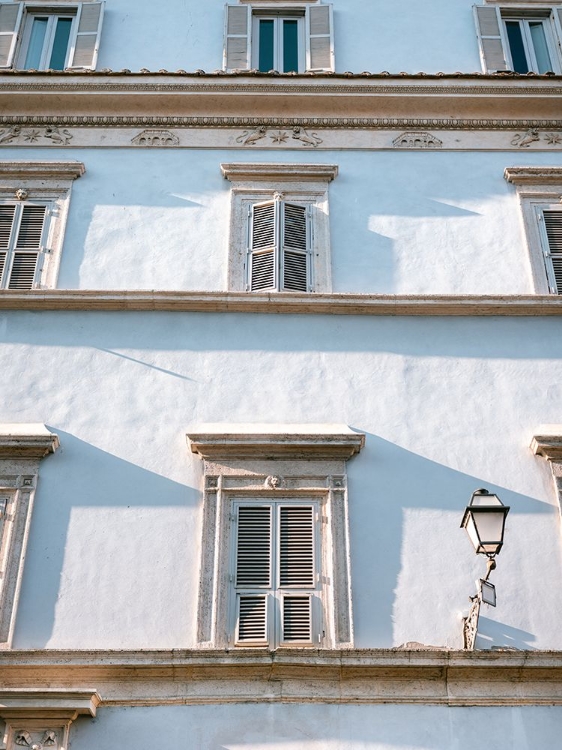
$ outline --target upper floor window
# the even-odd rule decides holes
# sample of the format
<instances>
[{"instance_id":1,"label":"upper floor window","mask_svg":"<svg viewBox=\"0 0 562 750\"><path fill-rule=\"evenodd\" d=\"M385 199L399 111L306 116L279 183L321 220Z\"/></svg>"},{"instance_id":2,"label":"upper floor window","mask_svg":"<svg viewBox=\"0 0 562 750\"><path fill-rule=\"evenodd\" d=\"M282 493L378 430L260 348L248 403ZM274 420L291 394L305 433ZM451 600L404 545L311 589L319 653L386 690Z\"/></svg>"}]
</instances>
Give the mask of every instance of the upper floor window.
<instances>
[{"instance_id":1,"label":"upper floor window","mask_svg":"<svg viewBox=\"0 0 562 750\"><path fill-rule=\"evenodd\" d=\"M223 175L233 183L229 248L229 289L239 291L252 291L331 292L331 269L328 202L328 184L338 173L337 165L313 164L257 164L231 163L221 165Z\"/></svg>"},{"instance_id":2,"label":"upper floor window","mask_svg":"<svg viewBox=\"0 0 562 750\"><path fill-rule=\"evenodd\" d=\"M559 45L562 38L562 7L529 9L519 6L487 6L475 6L475 14L482 61L486 72L494 72L500 70L510 70L523 74L530 72L542 74L549 72L562 73L562 61L560 57Z\"/></svg>"},{"instance_id":3,"label":"upper floor window","mask_svg":"<svg viewBox=\"0 0 562 750\"><path fill-rule=\"evenodd\" d=\"M239 70L254 69L266 72L273 70L281 72L302 72L310 70L334 71L333 19L332 5L303 1L302 6L289 8L279 7L283 3L262 2L256 5L242 4L226 6L224 64L225 70Z\"/></svg>"},{"instance_id":4,"label":"upper floor window","mask_svg":"<svg viewBox=\"0 0 562 750\"><path fill-rule=\"evenodd\" d=\"M562 206L560 197L562 193L562 167L514 167L505 169L505 178L515 186L520 199L529 253L537 293L562 294Z\"/></svg>"},{"instance_id":5,"label":"upper floor window","mask_svg":"<svg viewBox=\"0 0 562 750\"><path fill-rule=\"evenodd\" d=\"M103 16L103 2L86 2L71 4L58 4L45 6L26 2L0 3L0 68L15 67L19 69L38 70L61 70L69 68L86 69L94 69L96 64Z\"/></svg>"},{"instance_id":6,"label":"upper floor window","mask_svg":"<svg viewBox=\"0 0 562 750\"><path fill-rule=\"evenodd\" d=\"M5 171L0 163L0 289L25 290L55 286L57 278L72 181L84 173L84 165L80 162L8 162Z\"/></svg>"}]
</instances>

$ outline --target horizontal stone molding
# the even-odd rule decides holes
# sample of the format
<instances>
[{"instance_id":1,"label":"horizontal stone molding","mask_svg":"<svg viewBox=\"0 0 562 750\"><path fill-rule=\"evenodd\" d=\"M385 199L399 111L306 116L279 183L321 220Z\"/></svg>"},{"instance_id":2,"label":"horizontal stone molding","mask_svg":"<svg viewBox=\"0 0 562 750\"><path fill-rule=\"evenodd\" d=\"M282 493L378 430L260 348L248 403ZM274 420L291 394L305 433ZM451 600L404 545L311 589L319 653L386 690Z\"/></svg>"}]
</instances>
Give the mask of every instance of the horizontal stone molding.
<instances>
[{"instance_id":1,"label":"horizontal stone molding","mask_svg":"<svg viewBox=\"0 0 562 750\"><path fill-rule=\"evenodd\" d=\"M232 182L244 181L307 182L330 182L338 175L338 165L301 163L282 164L272 163L224 163L220 165L223 176Z\"/></svg>"},{"instance_id":2,"label":"horizontal stone molding","mask_svg":"<svg viewBox=\"0 0 562 750\"><path fill-rule=\"evenodd\" d=\"M541 425L537 430L531 441L531 448L535 454L545 457L550 461L562 461L562 424L554 425Z\"/></svg>"},{"instance_id":3,"label":"horizontal stone molding","mask_svg":"<svg viewBox=\"0 0 562 750\"><path fill-rule=\"evenodd\" d=\"M14 459L19 458L40 459L56 451L59 446L59 437L54 433L50 433L43 424L27 424L7 425L0 425L0 459Z\"/></svg>"},{"instance_id":4,"label":"horizontal stone molding","mask_svg":"<svg viewBox=\"0 0 562 750\"><path fill-rule=\"evenodd\" d=\"M504 176L507 181L516 185L562 185L562 166L558 166L546 167L548 166L534 167L527 166L523 167L509 167L504 170Z\"/></svg>"},{"instance_id":5,"label":"horizontal stone molding","mask_svg":"<svg viewBox=\"0 0 562 750\"><path fill-rule=\"evenodd\" d=\"M562 76L550 76L410 75L267 75L114 73L108 74L101 72L86 74L26 74L5 73L0 76L0 108L5 118L18 116L21 122L35 122L33 118L57 117L55 124L71 125L85 120L105 125L125 117L142 127L169 127L179 122L175 118L198 118L203 125L211 125L222 118L236 118L231 124L250 125L255 117L262 125L264 118L273 121L280 112L286 119L306 117L303 127L319 127L322 123L339 122L346 126L361 121L395 122L398 128L433 129L443 122L480 125L484 120L502 127L523 127L522 122L550 123L561 120ZM88 115L84 109L84 100L88 102ZM9 123L10 119L1 119L0 123Z\"/></svg>"},{"instance_id":6,"label":"horizontal stone molding","mask_svg":"<svg viewBox=\"0 0 562 750\"><path fill-rule=\"evenodd\" d=\"M277 426L253 425L242 431L237 429L237 425L227 425L217 426L212 429L203 425L188 431L187 438L192 452L212 461L234 458L239 459L339 459L347 460L360 451L365 443L365 434L355 433L345 425L311 425L303 426L286 424Z\"/></svg>"},{"instance_id":7,"label":"horizontal stone molding","mask_svg":"<svg viewBox=\"0 0 562 750\"><path fill-rule=\"evenodd\" d=\"M56 690L79 691L95 682L98 691L87 690L92 696L102 694L101 706L146 706L262 702L301 703L398 703L470 706L562 705L562 652L496 651L452 651L422 648L418 650L337 650L282 649L272 652L266 650L214 651L175 650L171 651L13 651L4 653L0 664L0 679L6 691L21 693L21 685L28 685L40 695L47 684Z\"/></svg>"},{"instance_id":8,"label":"horizontal stone molding","mask_svg":"<svg viewBox=\"0 0 562 750\"><path fill-rule=\"evenodd\" d=\"M29 161L0 161L0 179L11 180L73 180L83 175L85 171L85 166L82 162L76 161Z\"/></svg>"},{"instance_id":9,"label":"horizontal stone molding","mask_svg":"<svg viewBox=\"0 0 562 750\"><path fill-rule=\"evenodd\" d=\"M562 316L562 295L376 295L344 294L257 293L237 292L143 291L51 290L32 290L24 292L3 289L0 293L0 310L46 310L61 311L72 310L95 311L144 311L248 313L409 316Z\"/></svg>"},{"instance_id":10,"label":"horizontal stone molding","mask_svg":"<svg viewBox=\"0 0 562 750\"><path fill-rule=\"evenodd\" d=\"M20 688L16 689L2 688L0 692L0 717L6 720L23 719L33 720L44 719L74 720L78 715L88 715L94 717L98 706L101 701L101 696L93 689Z\"/></svg>"}]
</instances>

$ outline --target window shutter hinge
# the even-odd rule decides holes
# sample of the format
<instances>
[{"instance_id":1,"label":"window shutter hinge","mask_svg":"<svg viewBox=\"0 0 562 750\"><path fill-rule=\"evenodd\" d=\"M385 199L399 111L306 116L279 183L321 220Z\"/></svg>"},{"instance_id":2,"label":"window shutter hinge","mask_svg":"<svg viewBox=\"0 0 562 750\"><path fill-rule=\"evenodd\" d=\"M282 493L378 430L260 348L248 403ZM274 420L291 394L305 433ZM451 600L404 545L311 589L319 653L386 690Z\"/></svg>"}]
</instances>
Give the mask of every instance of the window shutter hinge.
<instances>
[{"instance_id":1,"label":"window shutter hinge","mask_svg":"<svg viewBox=\"0 0 562 750\"><path fill-rule=\"evenodd\" d=\"M232 522L236 522L237 519L236 514L237 513L230 513L229 516L229 520Z\"/></svg>"},{"instance_id":2,"label":"window shutter hinge","mask_svg":"<svg viewBox=\"0 0 562 750\"><path fill-rule=\"evenodd\" d=\"M234 576L233 574L229 574L228 578L230 583L234 582Z\"/></svg>"}]
</instances>

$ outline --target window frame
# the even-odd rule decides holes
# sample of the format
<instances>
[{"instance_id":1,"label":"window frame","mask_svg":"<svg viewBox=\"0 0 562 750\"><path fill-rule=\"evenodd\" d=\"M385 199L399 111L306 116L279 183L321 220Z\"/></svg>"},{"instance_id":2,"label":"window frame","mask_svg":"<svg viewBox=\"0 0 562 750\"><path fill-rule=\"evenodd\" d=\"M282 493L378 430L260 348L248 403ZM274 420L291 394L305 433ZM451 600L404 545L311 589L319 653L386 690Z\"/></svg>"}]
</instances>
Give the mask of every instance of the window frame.
<instances>
[{"instance_id":1,"label":"window frame","mask_svg":"<svg viewBox=\"0 0 562 750\"><path fill-rule=\"evenodd\" d=\"M0 69L24 69L31 36L32 20L38 16L57 17L72 17L73 21L71 26L65 60L63 69L92 70L96 68L104 16L105 0L85 0L67 3L60 0L36 0L32 2L17 0L14 2L0 2L0 16L4 13L4 29L0 34L4 38L8 37L9 41L5 41L0 59ZM52 48L53 34L44 41L39 71L48 69ZM52 33L53 24L49 22L49 28Z\"/></svg>"},{"instance_id":2,"label":"window frame","mask_svg":"<svg viewBox=\"0 0 562 750\"><path fill-rule=\"evenodd\" d=\"M14 632L16 615L32 511L39 473L39 464L42 458L56 451L59 446L58 436L50 431L42 424L9 425L0 425L0 650L11 648Z\"/></svg>"},{"instance_id":3,"label":"window frame","mask_svg":"<svg viewBox=\"0 0 562 750\"><path fill-rule=\"evenodd\" d=\"M524 24L522 35L529 71L539 74L535 51L528 28L529 22L540 22L544 24L546 42L552 65L552 73L562 74L562 5L539 3L533 4L533 0L529 0L525 3L511 3L507 0L487 0L486 5L474 5L473 9L483 71L492 73L498 70L513 70L513 59L506 26L507 21L518 21Z\"/></svg>"},{"instance_id":4,"label":"window frame","mask_svg":"<svg viewBox=\"0 0 562 750\"><path fill-rule=\"evenodd\" d=\"M352 432L346 425L308 425L306 431L299 425L199 425L190 430L187 436L191 451L203 458L204 497L197 630L197 645L201 648L263 648L292 647L349 648L353 646L346 462L361 450L365 441L365 434ZM249 504L289 503L318 506L318 516L315 532L318 536L316 562L319 580L310 643L288 641L277 643L271 640L254 644L236 643L233 607L236 591L233 575L233 550L236 544L233 529L233 510L240 501Z\"/></svg>"},{"instance_id":5,"label":"window frame","mask_svg":"<svg viewBox=\"0 0 562 750\"><path fill-rule=\"evenodd\" d=\"M303 40L299 47L299 73L315 71L320 72L335 72L335 64L333 4L315 0L239 0L225 5L224 45L223 50L223 69L228 72L255 69L259 69L259 57L255 50L259 45L258 21L260 17L303 18L303 23L299 25L299 39ZM281 72L279 64L277 69Z\"/></svg>"},{"instance_id":6,"label":"window frame","mask_svg":"<svg viewBox=\"0 0 562 750\"><path fill-rule=\"evenodd\" d=\"M233 580L230 590L229 611L229 633L234 634L233 641L235 647L283 647L287 646L310 647L318 646L324 629L323 616L323 603L325 596L321 581L321 560L322 548L319 528L321 513L320 504L313 495L308 501L305 497L246 498L233 496L231 504L230 555L230 575ZM270 563L272 576L269 586L240 586L236 580L237 566L237 530L239 526L239 512L240 507L268 507L272 509L272 530L271 559ZM311 508L313 515L313 569L314 585L307 587L281 586L279 563L279 533L281 508L282 507ZM238 605L240 596L255 596L262 595L266 597L266 627L267 635L265 641L253 643L239 638ZM292 640L283 638L283 604L286 596L309 596L311 615L310 622L311 636L309 640Z\"/></svg>"},{"instance_id":7,"label":"window frame","mask_svg":"<svg viewBox=\"0 0 562 750\"><path fill-rule=\"evenodd\" d=\"M551 260L551 253L544 224L544 211L555 209L562 212L562 167L511 167L505 169L504 176L507 181L514 185L520 202L524 235L530 261L535 293L541 294L558 295L562 294L562 288L557 287Z\"/></svg>"},{"instance_id":8,"label":"window frame","mask_svg":"<svg viewBox=\"0 0 562 750\"><path fill-rule=\"evenodd\" d=\"M296 72L301 73L305 72L306 60L305 17L305 11L278 10L262 9L255 8L252 12L252 39L251 52L252 56L251 67L260 71L259 63L261 42L260 21L265 20L273 20L274 24L273 36L274 40L273 51L273 65L271 69L283 72L284 64L284 52L283 23L287 20L297 20L297 54L298 64Z\"/></svg>"},{"instance_id":9,"label":"window frame","mask_svg":"<svg viewBox=\"0 0 562 750\"><path fill-rule=\"evenodd\" d=\"M59 162L7 162L0 165L0 203L6 205L43 205L47 207L44 223L41 245L39 250L32 289L45 288L55 288L58 277L67 218L69 209L72 183L85 172L84 163L76 161L63 161ZM5 271L0 280L0 292L7 290L6 283L7 277ZM27 291L25 288L17 291Z\"/></svg>"},{"instance_id":10,"label":"window frame","mask_svg":"<svg viewBox=\"0 0 562 750\"><path fill-rule=\"evenodd\" d=\"M229 243L228 290L250 292L249 285L251 213L250 206L273 200L277 194L286 203L306 206L309 213L309 275L307 292L281 291L268 288L256 293L295 294L325 293L331 291L331 265L328 184L338 175L337 165L311 164L249 164L229 163L220 165L223 176L232 183Z\"/></svg>"}]
</instances>

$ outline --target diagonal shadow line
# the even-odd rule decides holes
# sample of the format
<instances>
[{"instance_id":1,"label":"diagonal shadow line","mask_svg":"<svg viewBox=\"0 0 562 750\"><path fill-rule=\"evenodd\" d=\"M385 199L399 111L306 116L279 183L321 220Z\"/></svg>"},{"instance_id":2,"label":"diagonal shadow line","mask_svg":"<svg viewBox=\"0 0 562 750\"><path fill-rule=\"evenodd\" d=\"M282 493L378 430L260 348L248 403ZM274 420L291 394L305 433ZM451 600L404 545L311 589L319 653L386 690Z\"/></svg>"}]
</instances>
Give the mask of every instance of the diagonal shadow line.
<instances>
[{"instance_id":1,"label":"diagonal shadow line","mask_svg":"<svg viewBox=\"0 0 562 750\"><path fill-rule=\"evenodd\" d=\"M184 380L192 382L199 382L194 379L164 368L146 362L112 350L101 347L95 347L99 350L130 361L161 372L168 375Z\"/></svg>"}]
</instances>

